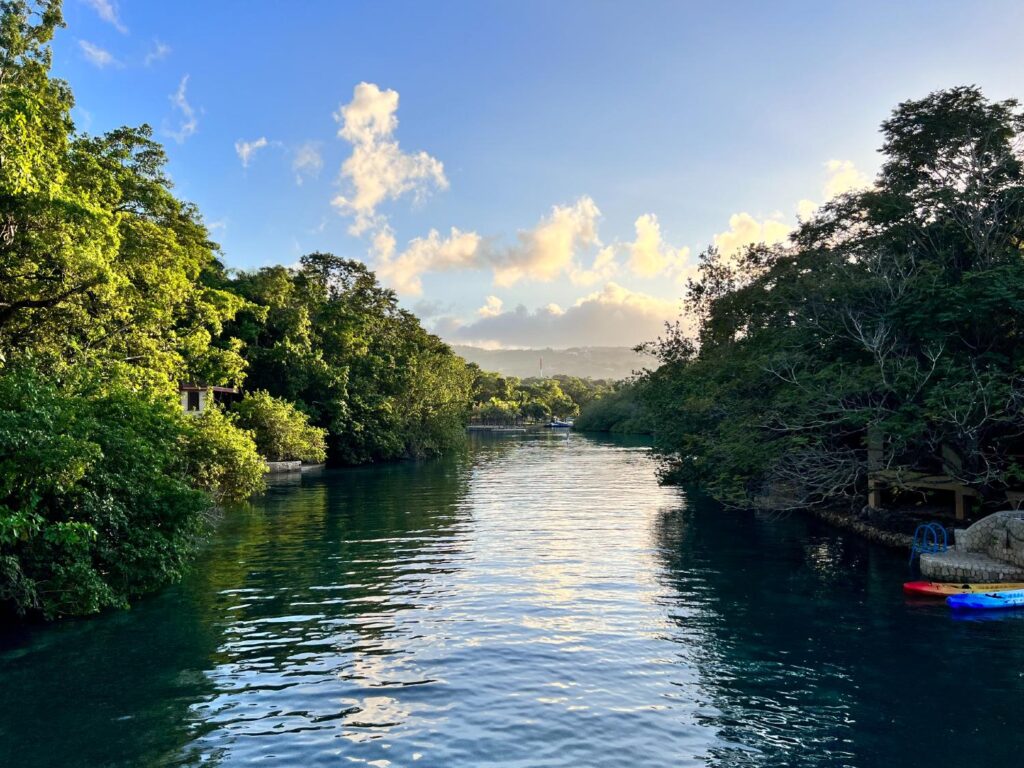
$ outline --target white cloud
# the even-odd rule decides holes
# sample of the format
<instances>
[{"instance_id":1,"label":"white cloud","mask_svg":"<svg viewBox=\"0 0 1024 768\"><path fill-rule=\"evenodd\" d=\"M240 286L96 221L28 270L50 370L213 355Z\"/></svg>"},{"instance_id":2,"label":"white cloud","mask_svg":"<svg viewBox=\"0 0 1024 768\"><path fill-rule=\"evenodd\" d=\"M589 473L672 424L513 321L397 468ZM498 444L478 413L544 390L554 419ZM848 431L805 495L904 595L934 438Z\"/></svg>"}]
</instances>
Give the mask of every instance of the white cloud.
<instances>
[{"instance_id":1,"label":"white cloud","mask_svg":"<svg viewBox=\"0 0 1024 768\"><path fill-rule=\"evenodd\" d=\"M422 294L421 275L427 272L477 268L482 239L476 232L464 232L452 226L448 237L442 237L437 230L431 230L427 237L413 239L404 251L395 256L395 239L389 228L378 229L374 236L373 249L377 256L376 270L381 279L401 293L415 295Z\"/></svg>"},{"instance_id":2,"label":"white cloud","mask_svg":"<svg viewBox=\"0 0 1024 768\"><path fill-rule=\"evenodd\" d=\"M146 55L144 61L144 66L149 66L155 62L162 60L168 56L172 50L170 46L155 38L152 49Z\"/></svg>"},{"instance_id":3,"label":"white cloud","mask_svg":"<svg viewBox=\"0 0 1024 768\"><path fill-rule=\"evenodd\" d=\"M853 161L832 159L825 164L828 175L824 190L825 198L829 199L847 192L868 187L871 183L869 179L855 167Z\"/></svg>"},{"instance_id":4,"label":"white cloud","mask_svg":"<svg viewBox=\"0 0 1024 768\"><path fill-rule=\"evenodd\" d=\"M714 235L713 242L723 255L727 256L737 253L746 246L758 243L773 244L784 242L793 230L777 216L759 219L746 212L730 215L728 230Z\"/></svg>"},{"instance_id":5,"label":"white cloud","mask_svg":"<svg viewBox=\"0 0 1024 768\"><path fill-rule=\"evenodd\" d=\"M831 159L825 163L826 175L826 180L822 190L823 197L826 202L837 196L853 191L870 187L872 182L866 175L857 169L852 161L846 160ZM803 199L797 202L797 215L801 221L806 221L814 215L820 205L809 199Z\"/></svg>"},{"instance_id":6,"label":"white cloud","mask_svg":"<svg viewBox=\"0 0 1024 768\"><path fill-rule=\"evenodd\" d=\"M485 300L485 304L477 310L477 314L483 317L493 317L501 314L503 305L503 301L498 297L493 295L488 295Z\"/></svg>"},{"instance_id":7,"label":"white cloud","mask_svg":"<svg viewBox=\"0 0 1024 768\"><path fill-rule=\"evenodd\" d=\"M426 238L413 239L404 251L395 256L396 245L394 235L386 223L378 222L371 249L375 255L378 274L397 290L407 294L419 294L422 290L421 276L430 272L457 270L492 270L494 283L505 288L523 280L549 282L566 275L575 284L590 285L613 276L617 270L614 248L608 246L599 249L588 267L584 265L580 251L601 245L597 232L597 222L600 212L592 199L584 195L572 205L558 205L532 229L519 231L515 244L505 247L496 246L475 232L452 228L449 237L443 238L433 229Z\"/></svg>"},{"instance_id":8,"label":"white cloud","mask_svg":"<svg viewBox=\"0 0 1024 768\"><path fill-rule=\"evenodd\" d=\"M323 164L319 142L313 141L307 141L298 147L295 152L292 164L292 168L295 173L296 184L301 185L306 178L316 178L319 174Z\"/></svg>"},{"instance_id":9,"label":"white cloud","mask_svg":"<svg viewBox=\"0 0 1024 768\"><path fill-rule=\"evenodd\" d=\"M116 58L108 51L85 40L79 40L79 46L86 60L92 64L100 68L104 68L112 65L119 66L120 64Z\"/></svg>"},{"instance_id":10,"label":"white cloud","mask_svg":"<svg viewBox=\"0 0 1024 768\"><path fill-rule=\"evenodd\" d=\"M597 231L597 221L601 213L590 196L583 196L570 206L555 205L549 216L541 220L534 229L518 232L518 244L493 255L494 283L500 286L510 286L524 279L548 283L563 274L575 275L584 283L588 278L587 271L580 266L576 255L579 248L601 245ZM591 273L608 267L608 256L599 254Z\"/></svg>"},{"instance_id":11,"label":"white cloud","mask_svg":"<svg viewBox=\"0 0 1024 768\"><path fill-rule=\"evenodd\" d=\"M350 232L356 235L385 224L378 216L376 207L388 200L395 200L408 193L420 198L433 187L445 189L448 185L442 162L422 151L414 154L404 153L393 135L399 124L396 115L400 95L394 90L382 90L375 84L363 82L355 87L352 101L341 106L334 118L341 124L338 135L353 144L353 153L341 166L341 178L349 184L350 192L335 197L332 203L343 215L354 217Z\"/></svg>"},{"instance_id":12,"label":"white cloud","mask_svg":"<svg viewBox=\"0 0 1024 768\"><path fill-rule=\"evenodd\" d=\"M258 150L264 148L269 144L265 137L261 137L253 141L249 141L239 140L235 142L235 149L238 156L241 161L243 168L247 168L252 157Z\"/></svg>"},{"instance_id":13,"label":"white cloud","mask_svg":"<svg viewBox=\"0 0 1024 768\"><path fill-rule=\"evenodd\" d=\"M676 303L627 289L610 281L600 290L582 297L572 306L565 309L553 304L531 311L521 305L512 310L486 316L469 323L461 323L450 318L438 324L437 331L449 340L491 346L535 347L540 346L566 347L583 346L631 346L654 338L663 332L664 322L673 320L678 314Z\"/></svg>"},{"instance_id":14,"label":"white cloud","mask_svg":"<svg viewBox=\"0 0 1024 768\"><path fill-rule=\"evenodd\" d=\"M689 259L691 250L687 247L674 248L663 240L659 221L655 214L642 214L634 223L636 238L629 246L630 255L628 265L633 273L647 278L663 275L669 276L678 281L690 272L691 265Z\"/></svg>"},{"instance_id":15,"label":"white cloud","mask_svg":"<svg viewBox=\"0 0 1024 768\"><path fill-rule=\"evenodd\" d=\"M167 130L168 134L180 144L196 133L198 125L198 119L194 109L187 100L186 93L189 75L185 74L182 79L176 92L170 96L171 103L181 114L181 121L178 128L173 130Z\"/></svg>"},{"instance_id":16,"label":"white cloud","mask_svg":"<svg viewBox=\"0 0 1024 768\"><path fill-rule=\"evenodd\" d=\"M569 271L569 278L573 284L585 286L589 286L602 281L606 281L618 273L619 266L616 260L615 247L607 246L600 249L595 256L590 267L583 267L578 264L573 264Z\"/></svg>"},{"instance_id":17,"label":"white cloud","mask_svg":"<svg viewBox=\"0 0 1024 768\"><path fill-rule=\"evenodd\" d=\"M119 17L116 5L108 0L84 0L88 5L92 7L101 19L115 27L120 32L123 34L128 34L128 29L121 21Z\"/></svg>"}]
</instances>

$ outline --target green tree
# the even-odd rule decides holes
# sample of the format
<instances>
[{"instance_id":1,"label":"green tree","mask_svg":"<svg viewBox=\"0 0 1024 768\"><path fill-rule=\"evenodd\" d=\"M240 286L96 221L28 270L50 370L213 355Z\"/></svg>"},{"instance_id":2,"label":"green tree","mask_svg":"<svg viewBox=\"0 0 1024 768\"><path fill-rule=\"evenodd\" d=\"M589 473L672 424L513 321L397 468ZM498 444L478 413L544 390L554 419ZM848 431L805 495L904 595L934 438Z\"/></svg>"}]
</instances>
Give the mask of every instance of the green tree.
<instances>
[{"instance_id":1,"label":"green tree","mask_svg":"<svg viewBox=\"0 0 1024 768\"><path fill-rule=\"evenodd\" d=\"M23 366L0 375L0 530L0 602L19 613L38 612L47 617L93 613L108 607L125 607L131 599L181 576L208 522L213 503L212 495L195 487L198 473L202 484L219 496L240 497L256 489L262 474L243 479L243 471L209 473L206 468L223 463L225 440L212 438L210 423L188 417L164 398L149 396L94 380L59 384ZM251 441L238 452L256 454ZM236 430L232 434L235 440L246 436Z\"/></svg>"},{"instance_id":2,"label":"green tree","mask_svg":"<svg viewBox=\"0 0 1024 768\"><path fill-rule=\"evenodd\" d=\"M698 330L692 340L676 328L652 347L664 364L648 376L643 397L658 425L657 442L666 455L668 477L704 484L719 497L737 504L787 506L862 500L866 483L868 434L883 436L881 463L896 475L913 469L952 475L994 501L1021 473L1017 462L1024 419L1020 336L1024 319L1024 172L1018 150L1024 119L1017 101L989 102L977 88L955 88L903 103L883 125L885 162L873 188L834 199L796 232L790 244L753 247L727 258L711 248L703 255L698 278L690 284L686 300Z\"/></svg>"},{"instance_id":3,"label":"green tree","mask_svg":"<svg viewBox=\"0 0 1024 768\"><path fill-rule=\"evenodd\" d=\"M329 459L345 464L438 454L462 440L470 399L471 374L465 363L437 338L425 332L414 316L399 308L395 293L380 286L374 274L361 263L321 252L303 256L297 269L275 267L238 275L229 286L250 303L227 328L228 335L243 339L248 366L248 385L296 403L309 413L312 423L327 430Z\"/></svg>"}]
</instances>

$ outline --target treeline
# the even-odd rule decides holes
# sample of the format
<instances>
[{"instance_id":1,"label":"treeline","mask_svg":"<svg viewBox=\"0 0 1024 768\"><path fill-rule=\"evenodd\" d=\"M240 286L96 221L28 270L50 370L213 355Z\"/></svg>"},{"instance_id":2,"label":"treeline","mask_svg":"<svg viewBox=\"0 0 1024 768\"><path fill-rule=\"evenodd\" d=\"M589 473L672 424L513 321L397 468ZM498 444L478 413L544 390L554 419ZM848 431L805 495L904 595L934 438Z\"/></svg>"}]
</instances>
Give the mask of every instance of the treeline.
<instances>
[{"instance_id":1,"label":"treeline","mask_svg":"<svg viewBox=\"0 0 1024 768\"><path fill-rule=\"evenodd\" d=\"M585 407L614 391L615 382L557 374L549 378L519 378L481 370L477 365L470 364L473 374L471 419L477 422L495 424L535 423L576 417Z\"/></svg>"},{"instance_id":2,"label":"treeline","mask_svg":"<svg viewBox=\"0 0 1024 768\"><path fill-rule=\"evenodd\" d=\"M63 23L59 1L8 0L0 4L0 493L0 610L56 616L94 612L127 601L180 575L218 501L245 498L263 486L264 457L352 463L436 454L462 438L474 373L417 322L361 263L319 253L305 256L296 268L272 267L238 275L226 272L198 209L176 197L165 171L166 156L146 125L92 137L76 132L70 114L74 99L67 84L50 76L50 39ZM184 414L177 397L179 384L245 386L247 396L229 409L209 408L200 415Z\"/></svg>"},{"instance_id":3,"label":"treeline","mask_svg":"<svg viewBox=\"0 0 1024 768\"><path fill-rule=\"evenodd\" d=\"M652 434L654 430L654 422L643 396L645 384L644 380L629 380L624 382L620 382L584 407L573 425L576 430L587 432L605 432L621 434Z\"/></svg>"},{"instance_id":4,"label":"treeline","mask_svg":"<svg viewBox=\"0 0 1024 768\"><path fill-rule=\"evenodd\" d=\"M734 256L707 249L685 297L690 316L650 347L663 364L644 379L643 398L657 424L656 443L665 456L667 479L702 485L730 504L784 508L846 501L856 508L864 503L869 469L883 471L896 489L916 471L945 474L976 489L988 503L1005 504L1004 490L1024 482L1024 240L1024 166L1021 152L1024 116L1016 100L991 102L975 87L959 87L900 104L882 126L884 160L873 187L834 198L799 227L788 244L752 247ZM869 442L878 449L869 462Z\"/></svg>"}]
</instances>

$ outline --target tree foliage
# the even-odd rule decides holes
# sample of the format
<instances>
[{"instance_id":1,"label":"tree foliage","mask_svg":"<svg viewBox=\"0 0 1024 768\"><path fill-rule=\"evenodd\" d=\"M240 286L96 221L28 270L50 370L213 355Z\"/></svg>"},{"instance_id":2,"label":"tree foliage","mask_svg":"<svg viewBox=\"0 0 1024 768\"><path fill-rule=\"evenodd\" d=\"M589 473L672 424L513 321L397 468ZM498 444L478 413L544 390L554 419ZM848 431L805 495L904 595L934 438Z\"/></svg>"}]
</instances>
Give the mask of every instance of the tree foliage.
<instances>
[{"instance_id":1,"label":"tree foliage","mask_svg":"<svg viewBox=\"0 0 1024 768\"><path fill-rule=\"evenodd\" d=\"M112 387L100 381L54 382L24 366L0 375L0 534L0 601L20 613L37 611L48 617L95 612L110 606L125 607L130 599L180 576L205 527L211 507L209 492L232 497L249 495L262 480L262 472L244 474L257 457L251 440L234 450L251 464L224 462L223 442L210 422L189 418L165 398L140 394L124 386ZM210 465L232 467L232 472L203 473ZM206 491L195 486L197 475Z\"/></svg>"},{"instance_id":2,"label":"tree foliage","mask_svg":"<svg viewBox=\"0 0 1024 768\"><path fill-rule=\"evenodd\" d=\"M474 418L490 423L541 422L555 418L564 419L578 416L582 407L612 391L614 383L603 380L583 379L575 376L557 375L550 378L530 378L523 380L516 377L481 370L477 365L470 365L473 373L472 401Z\"/></svg>"},{"instance_id":3,"label":"tree foliage","mask_svg":"<svg viewBox=\"0 0 1024 768\"><path fill-rule=\"evenodd\" d=\"M0 604L53 617L117 606L178 576L214 505L245 498L263 485L264 468L252 432L267 455L323 459L325 431L330 458L345 463L437 454L461 440L472 378L464 362L405 311L365 266L327 254L309 254L297 269L275 267L237 276L227 273L197 207L176 197L165 169L167 158L148 126L122 127L99 136L76 133L70 115L74 100L67 84L50 76L50 39L63 22L58 0L0 0L0 394ZM238 414L216 408L185 418L178 403L178 384L241 385L269 392L241 404Z\"/></svg>"},{"instance_id":4,"label":"tree foliage","mask_svg":"<svg viewBox=\"0 0 1024 768\"><path fill-rule=\"evenodd\" d=\"M327 430L328 455L334 462L349 464L438 454L462 440L472 380L467 365L436 337L426 332L413 314L399 308L395 293L380 286L372 272L362 263L322 252L303 256L297 268L273 267L236 275L226 285L248 304L227 329L244 343L248 365L247 386L302 405L314 425Z\"/></svg>"},{"instance_id":5,"label":"tree foliage","mask_svg":"<svg viewBox=\"0 0 1024 768\"><path fill-rule=\"evenodd\" d=\"M326 458L326 430L310 425L308 416L299 410L290 402L276 398L263 391L249 392L231 409L238 418L239 425L253 434L259 453L270 461L302 460L312 462L323 462Z\"/></svg>"},{"instance_id":6,"label":"tree foliage","mask_svg":"<svg viewBox=\"0 0 1024 768\"><path fill-rule=\"evenodd\" d=\"M976 88L964 86L903 103L882 126L884 161L874 187L833 199L795 233L790 243L725 255L709 248L686 294L694 334L677 325L650 347L664 364L646 377L645 399L658 426L658 444L667 457L667 477L702 484L735 504L789 506L861 499L866 485L868 435L877 435L883 444L879 466L898 478L914 470L948 474L994 499L1019 477L1024 431L1021 333L1024 328L1024 176L1020 148L1024 117L1016 101L991 102Z\"/></svg>"},{"instance_id":7,"label":"tree foliage","mask_svg":"<svg viewBox=\"0 0 1024 768\"><path fill-rule=\"evenodd\" d=\"M575 429L586 432L607 432L623 434L652 434L653 424L644 402L643 395L644 383L629 381L585 404L574 424Z\"/></svg>"}]
</instances>

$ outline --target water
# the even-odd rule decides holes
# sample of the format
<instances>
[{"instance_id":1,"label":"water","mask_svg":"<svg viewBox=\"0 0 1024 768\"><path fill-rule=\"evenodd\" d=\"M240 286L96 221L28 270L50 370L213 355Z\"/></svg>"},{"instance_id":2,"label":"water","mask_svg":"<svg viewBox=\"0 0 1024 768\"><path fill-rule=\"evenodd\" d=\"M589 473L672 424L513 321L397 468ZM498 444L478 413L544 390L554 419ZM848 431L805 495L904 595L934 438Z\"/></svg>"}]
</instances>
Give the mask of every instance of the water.
<instances>
[{"instance_id":1,"label":"water","mask_svg":"<svg viewBox=\"0 0 1024 768\"><path fill-rule=\"evenodd\" d=\"M651 458L643 446L564 435L478 440L468 455L439 462L333 472L273 489L256 504L227 517L188 579L124 613L0 636L0 765L5 766L474 766L1019 766L1024 739L1019 721L1024 697L1024 621L1018 613L980 621L955 621L941 603L908 604L900 595L904 558L798 516L783 519L727 512L655 483Z\"/></svg>"}]
</instances>

